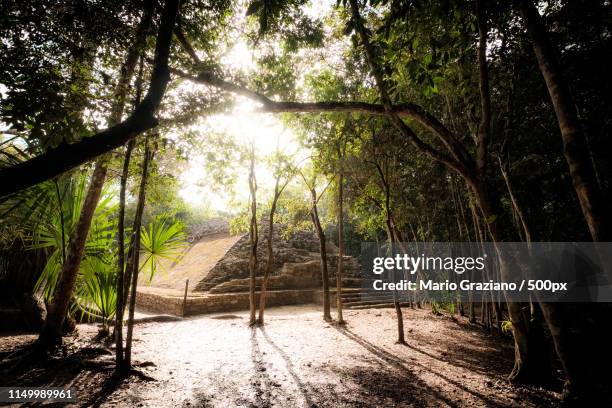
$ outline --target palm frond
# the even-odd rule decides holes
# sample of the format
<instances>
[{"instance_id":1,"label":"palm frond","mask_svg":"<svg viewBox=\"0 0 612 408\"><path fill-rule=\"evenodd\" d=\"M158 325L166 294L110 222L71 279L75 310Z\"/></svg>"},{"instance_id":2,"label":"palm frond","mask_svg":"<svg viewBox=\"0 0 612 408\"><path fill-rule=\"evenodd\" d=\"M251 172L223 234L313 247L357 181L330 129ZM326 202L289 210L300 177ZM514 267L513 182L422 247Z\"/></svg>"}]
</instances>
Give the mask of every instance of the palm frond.
<instances>
[{"instance_id":1,"label":"palm frond","mask_svg":"<svg viewBox=\"0 0 612 408\"><path fill-rule=\"evenodd\" d=\"M184 231L184 226L179 222L173 222L163 217L161 217L150 223L148 228L142 228L141 235L141 252L143 261L139 269L147 269L150 271L149 280L151 280L158 268L164 268L162 261L173 263L179 261L181 256L188 244L186 235Z\"/></svg>"}]
</instances>

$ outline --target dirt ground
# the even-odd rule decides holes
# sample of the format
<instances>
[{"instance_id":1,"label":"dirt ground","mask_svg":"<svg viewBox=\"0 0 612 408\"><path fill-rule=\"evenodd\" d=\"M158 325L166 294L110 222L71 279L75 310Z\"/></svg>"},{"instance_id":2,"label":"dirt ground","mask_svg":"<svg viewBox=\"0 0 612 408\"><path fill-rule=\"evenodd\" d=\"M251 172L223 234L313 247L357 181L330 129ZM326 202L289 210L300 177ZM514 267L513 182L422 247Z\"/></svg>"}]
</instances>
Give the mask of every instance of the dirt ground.
<instances>
[{"instance_id":1,"label":"dirt ground","mask_svg":"<svg viewBox=\"0 0 612 408\"><path fill-rule=\"evenodd\" d=\"M469 406L514 407L557 406L559 394L538 388L512 386L504 380L512 365L512 348L510 343L488 334L464 320L455 321L447 316L436 316L425 310L405 310L406 345L397 345L393 309L345 311L347 326L341 327L323 322L319 306L310 305L269 309L265 328L249 329L246 313L204 316L175 322L151 322L136 325L134 359L141 364L139 370L156 380L135 376L118 384L111 375L112 354L99 349L99 343L90 343L97 327L90 325L79 325L79 333L72 346L65 350L63 359L54 359L43 368L36 366L10 378L5 377L0 385L47 385L76 387L80 406L209 407L458 407ZM22 335L0 338L0 356L19 345L31 341L33 336ZM86 361L110 363L107 369L92 368Z\"/></svg>"}]
</instances>

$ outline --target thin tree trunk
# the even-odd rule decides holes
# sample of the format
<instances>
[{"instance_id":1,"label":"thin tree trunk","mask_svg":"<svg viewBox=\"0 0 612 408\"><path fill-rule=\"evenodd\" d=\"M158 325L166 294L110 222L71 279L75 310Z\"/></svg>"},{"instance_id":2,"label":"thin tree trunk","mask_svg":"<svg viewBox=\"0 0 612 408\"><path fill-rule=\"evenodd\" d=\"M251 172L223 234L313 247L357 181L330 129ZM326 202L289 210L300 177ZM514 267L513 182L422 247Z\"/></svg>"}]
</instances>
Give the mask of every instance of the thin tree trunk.
<instances>
[{"instance_id":1,"label":"thin tree trunk","mask_svg":"<svg viewBox=\"0 0 612 408\"><path fill-rule=\"evenodd\" d=\"M342 165L341 165L338 177L338 249L339 247L336 280L336 290L337 312L337 324L344 324L342 305L342 279L344 267L344 259L343 259L345 250L344 245L344 230L343 207L343 186L344 178Z\"/></svg>"},{"instance_id":2,"label":"thin tree trunk","mask_svg":"<svg viewBox=\"0 0 612 408\"><path fill-rule=\"evenodd\" d=\"M388 180L388 172L384 172L382 167L376 162L376 167L382 184L385 196L384 209L386 217L386 225L391 254L392 256L393 254L395 243L402 243L396 234L396 229L394 224L391 210L390 195L390 188ZM403 319L403 314L397 290L393 289L393 299L396 316L397 326L398 344L405 344L405 335ZM396 280L396 273L394 269L392 273L394 283ZM406 253L406 252L402 245L403 252Z\"/></svg>"},{"instance_id":3,"label":"thin tree trunk","mask_svg":"<svg viewBox=\"0 0 612 408\"><path fill-rule=\"evenodd\" d=\"M66 261L66 246L65 227L65 223L63 207L63 201L62 197L60 193L59 186L57 178L53 180L54 182L56 193L58 204L58 211L60 216L61 232L61 236L62 242L61 246L62 260L62 266Z\"/></svg>"},{"instance_id":4,"label":"thin tree trunk","mask_svg":"<svg viewBox=\"0 0 612 408\"><path fill-rule=\"evenodd\" d=\"M115 333L116 355L116 367L120 370L124 368L123 359L123 322L126 297L122 296L125 290L126 283L125 276L125 204L126 187L129 174L129 164L131 159L131 155L135 145L135 139L131 139L127 144L124 156L124 160L120 183L119 211L118 218L118 270L116 286L117 299L116 306ZM140 103L142 92L144 61L143 55L141 55L139 65L138 75L136 81L136 93L134 101L134 109Z\"/></svg>"},{"instance_id":5,"label":"thin tree trunk","mask_svg":"<svg viewBox=\"0 0 612 408\"><path fill-rule=\"evenodd\" d=\"M134 223L133 240L133 256L131 261L128 266L132 270L131 277L131 285L128 318L126 340L124 364L123 370L128 370L131 366L131 356L133 333L135 306L136 306L137 288L140 265L139 260L141 237L142 220L146 199L146 187L149 170L149 163L153 160L154 152L150 148L148 135L145 135L145 151L143 161L142 172L137 206Z\"/></svg>"},{"instance_id":6,"label":"thin tree trunk","mask_svg":"<svg viewBox=\"0 0 612 408\"><path fill-rule=\"evenodd\" d=\"M316 191L312 187L311 189L312 205L311 218L319 240L320 248L321 267L322 275L323 301L323 316L325 321L331 321L332 319L330 309L330 301L329 282L327 261L326 242L326 238L318 216Z\"/></svg>"},{"instance_id":7,"label":"thin tree trunk","mask_svg":"<svg viewBox=\"0 0 612 408\"><path fill-rule=\"evenodd\" d=\"M269 225L267 241L267 258L266 269L263 278L260 291L259 309L257 323L263 326L264 322L264 316L267 287L269 279L272 269L274 260L273 251L273 241L274 219L278 199L280 196L280 186L279 188L280 177L276 178L274 194L269 215Z\"/></svg>"},{"instance_id":8,"label":"thin tree trunk","mask_svg":"<svg viewBox=\"0 0 612 408\"><path fill-rule=\"evenodd\" d=\"M258 230L257 223L257 208L256 197L257 185L255 173L255 157L254 152L252 150L249 174L249 186L251 203L250 205L251 211L249 235L250 241L249 274L250 274L249 283L249 299L250 319L249 324L253 325L257 323L256 314L256 297L255 293L256 283L257 261Z\"/></svg>"},{"instance_id":9,"label":"thin tree trunk","mask_svg":"<svg viewBox=\"0 0 612 408\"><path fill-rule=\"evenodd\" d=\"M396 342L398 344L406 344L405 339L405 333L403 319L403 314L398 294L395 288L393 291L393 299L394 307L396 314L397 330L397 334L398 338ZM392 222L388 215L387 222L387 231L391 254L393 253L394 244L397 243L393 231ZM391 273L393 277L393 281L396 282L397 278L395 268Z\"/></svg>"},{"instance_id":10,"label":"thin tree trunk","mask_svg":"<svg viewBox=\"0 0 612 408\"><path fill-rule=\"evenodd\" d=\"M529 243L533 240L532 232L527 222L525 214L515 195L508 171L506 167L503 162L501 157L498 158L501 173L505 183L512 205L523 230L525 237L525 241Z\"/></svg>"},{"instance_id":11,"label":"thin tree trunk","mask_svg":"<svg viewBox=\"0 0 612 408\"><path fill-rule=\"evenodd\" d=\"M491 102L489 84L488 66L486 55L488 31L486 13L482 0L476 0L476 14L479 38L477 56L479 71L479 88L481 107L481 116L478 128L478 134L476 146L476 171L481 178L486 178L486 171L488 155L488 144L491 137Z\"/></svg>"},{"instance_id":12,"label":"thin tree trunk","mask_svg":"<svg viewBox=\"0 0 612 408\"><path fill-rule=\"evenodd\" d=\"M119 209L118 220L118 269L116 289L117 293L116 315L115 328L116 358L116 367L123 367L123 334L124 298L122 295L124 291L125 250L125 197L129 166L131 155L134 145L134 140L130 140L126 147L123 166L120 183Z\"/></svg>"},{"instance_id":13,"label":"thin tree trunk","mask_svg":"<svg viewBox=\"0 0 612 408\"><path fill-rule=\"evenodd\" d=\"M124 309L123 313L125 314L125 308L129 306L129 300L131 285L132 278L134 269L134 263L139 261L134 258L136 258L135 249L137 248L136 243L137 236L136 233L138 226L140 222L136 215L132 223L132 232L129 243L125 268L124 279L124 283L123 294L123 305Z\"/></svg>"}]
</instances>

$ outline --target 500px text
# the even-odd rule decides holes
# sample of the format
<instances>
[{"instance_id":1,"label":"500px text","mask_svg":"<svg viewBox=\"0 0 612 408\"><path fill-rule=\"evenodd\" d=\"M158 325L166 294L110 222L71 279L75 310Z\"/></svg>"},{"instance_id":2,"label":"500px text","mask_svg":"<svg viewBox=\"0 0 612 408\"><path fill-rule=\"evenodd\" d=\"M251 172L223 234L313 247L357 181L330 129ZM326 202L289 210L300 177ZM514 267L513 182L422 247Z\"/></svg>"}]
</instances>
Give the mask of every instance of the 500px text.
<instances>
[{"instance_id":1,"label":"500px text","mask_svg":"<svg viewBox=\"0 0 612 408\"><path fill-rule=\"evenodd\" d=\"M468 280L463 280L458 283L449 281L439 282L431 280L419 280L418 282L403 280L396 282L385 282L382 280L375 280L372 284L373 289L381 291L395 290L412 291L420 290L443 291L454 291L458 290L471 291L521 291L525 289L531 291L542 291L555 292L568 290L567 283L557 282L553 282L549 280L522 280L519 285L514 282L496 282L492 280L485 282L472 282Z\"/></svg>"}]
</instances>

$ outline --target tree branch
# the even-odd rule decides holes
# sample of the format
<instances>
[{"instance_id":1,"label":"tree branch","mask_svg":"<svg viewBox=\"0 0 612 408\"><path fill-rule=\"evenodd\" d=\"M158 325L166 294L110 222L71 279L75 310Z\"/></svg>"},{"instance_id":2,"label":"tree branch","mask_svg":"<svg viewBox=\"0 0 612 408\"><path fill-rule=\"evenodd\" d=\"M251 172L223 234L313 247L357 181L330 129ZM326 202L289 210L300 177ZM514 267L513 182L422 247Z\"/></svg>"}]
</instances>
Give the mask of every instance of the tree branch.
<instances>
[{"instance_id":1,"label":"tree branch","mask_svg":"<svg viewBox=\"0 0 612 408\"><path fill-rule=\"evenodd\" d=\"M0 170L0 197L6 196L52 178L64 172L93 159L122 145L129 140L147 130L156 126L158 122L154 116L160 104L170 79L168 63L172 35L179 6L179 0L167 0L163 10L156 43L154 66L147 94L131 115L122 122L73 144L65 143L38 156L21 163Z\"/></svg>"},{"instance_id":2,"label":"tree branch","mask_svg":"<svg viewBox=\"0 0 612 408\"><path fill-rule=\"evenodd\" d=\"M173 68L172 73L188 80L217 88L234 94L243 96L261 103L260 112L273 113L307 113L346 112L361 113L380 116L389 116L383 105L364 102L331 101L315 102L305 102L275 101L260 93L251 90L243 86L226 81L206 72L194 76ZM427 145L419 139L415 141L417 147L428 151L434 158L450 162L454 160L460 163L470 162L470 157L465 148L448 128L422 107L413 103L402 103L392 106L392 111L397 115L415 120L434 134L451 153L453 158L446 156L442 153L435 154L433 147ZM410 128L409 132L414 133ZM418 139L415 133L414 137Z\"/></svg>"},{"instance_id":3,"label":"tree branch","mask_svg":"<svg viewBox=\"0 0 612 408\"><path fill-rule=\"evenodd\" d=\"M193 48L183 33L182 28L180 24L180 19L175 28L174 32L176 37L183 48L189 55L193 61L196 65L200 65L202 62Z\"/></svg>"},{"instance_id":4,"label":"tree branch","mask_svg":"<svg viewBox=\"0 0 612 408\"><path fill-rule=\"evenodd\" d=\"M448 137L452 133L444 134L436 133L447 148L451 154L451 156L446 155L420 139L412 129L403 121L395 110L385 85L382 73L379 66L374 46L370 41L368 32L363 23L359 10L358 0L349 0L351 13L354 25L364 47L367 62L379 92L384 108L386 114L394 125L417 149L431 157L431 158L448 166L454 169L466 177L470 175L471 161L467 155L464 147L458 143L455 138L449 139Z\"/></svg>"}]
</instances>

